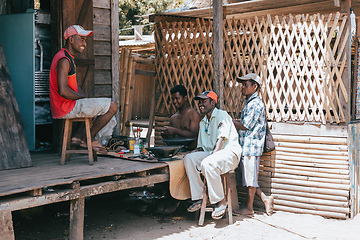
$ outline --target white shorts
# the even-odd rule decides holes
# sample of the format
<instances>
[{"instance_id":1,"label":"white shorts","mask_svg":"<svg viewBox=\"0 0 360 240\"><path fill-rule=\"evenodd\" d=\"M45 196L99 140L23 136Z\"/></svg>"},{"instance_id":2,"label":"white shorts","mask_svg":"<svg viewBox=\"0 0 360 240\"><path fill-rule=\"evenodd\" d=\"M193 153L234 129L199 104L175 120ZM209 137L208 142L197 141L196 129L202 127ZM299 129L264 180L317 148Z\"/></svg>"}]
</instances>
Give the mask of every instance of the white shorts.
<instances>
[{"instance_id":1,"label":"white shorts","mask_svg":"<svg viewBox=\"0 0 360 240\"><path fill-rule=\"evenodd\" d=\"M69 118L90 117L90 118L103 115L109 110L111 102L111 98L82 98L84 99L80 99L76 100L76 103L74 107L70 113L63 117L64 119Z\"/></svg>"},{"instance_id":2,"label":"white shorts","mask_svg":"<svg viewBox=\"0 0 360 240\"><path fill-rule=\"evenodd\" d=\"M251 186L252 187L259 187L258 182L258 177L260 161L260 156L242 156L240 162L240 167L242 174L242 182L243 186L247 187Z\"/></svg>"}]
</instances>

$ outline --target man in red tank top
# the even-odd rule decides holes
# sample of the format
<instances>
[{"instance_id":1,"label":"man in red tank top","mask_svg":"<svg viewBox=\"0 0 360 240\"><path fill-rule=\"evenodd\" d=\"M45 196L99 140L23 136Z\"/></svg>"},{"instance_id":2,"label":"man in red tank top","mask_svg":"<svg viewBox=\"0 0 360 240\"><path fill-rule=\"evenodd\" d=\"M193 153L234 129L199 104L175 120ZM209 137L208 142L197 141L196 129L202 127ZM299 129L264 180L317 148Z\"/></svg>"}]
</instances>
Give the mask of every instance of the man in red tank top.
<instances>
[{"instance_id":1,"label":"man in red tank top","mask_svg":"<svg viewBox=\"0 0 360 240\"><path fill-rule=\"evenodd\" d=\"M78 25L73 25L66 29L64 33L64 37L66 41L65 48L61 49L54 57L50 69L50 80L49 84L50 90L50 105L53 118L58 118L63 119L81 117L96 117L96 118L91 129L91 135L93 140L92 145L95 150L102 150L101 146L98 141L95 141L95 136L111 119L117 111L118 107L117 103L113 100L109 98L87 98L81 88L78 86L76 78L76 67L74 61L74 55L79 54L86 48L86 38L92 35L93 31L84 29L84 28ZM86 143L85 136L81 131L77 131L72 139L80 142L84 147Z\"/></svg>"}]
</instances>

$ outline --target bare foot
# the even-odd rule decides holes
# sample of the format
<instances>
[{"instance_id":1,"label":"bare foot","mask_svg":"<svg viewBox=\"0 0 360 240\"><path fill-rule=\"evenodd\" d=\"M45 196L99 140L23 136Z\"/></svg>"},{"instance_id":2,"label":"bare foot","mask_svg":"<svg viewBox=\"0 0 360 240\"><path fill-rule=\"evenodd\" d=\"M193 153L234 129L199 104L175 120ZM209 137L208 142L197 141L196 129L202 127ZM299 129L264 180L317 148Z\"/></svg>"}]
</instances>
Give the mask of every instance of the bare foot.
<instances>
[{"instance_id":1,"label":"bare foot","mask_svg":"<svg viewBox=\"0 0 360 240\"><path fill-rule=\"evenodd\" d=\"M253 216L254 215L254 211L247 208L243 208L239 210L236 210L232 211L236 214L247 215Z\"/></svg>"},{"instance_id":2,"label":"bare foot","mask_svg":"<svg viewBox=\"0 0 360 240\"><path fill-rule=\"evenodd\" d=\"M266 212L267 215L270 216L273 214L273 206L274 198L272 196L268 196L270 197L267 197L266 201L265 199L264 201Z\"/></svg>"}]
</instances>

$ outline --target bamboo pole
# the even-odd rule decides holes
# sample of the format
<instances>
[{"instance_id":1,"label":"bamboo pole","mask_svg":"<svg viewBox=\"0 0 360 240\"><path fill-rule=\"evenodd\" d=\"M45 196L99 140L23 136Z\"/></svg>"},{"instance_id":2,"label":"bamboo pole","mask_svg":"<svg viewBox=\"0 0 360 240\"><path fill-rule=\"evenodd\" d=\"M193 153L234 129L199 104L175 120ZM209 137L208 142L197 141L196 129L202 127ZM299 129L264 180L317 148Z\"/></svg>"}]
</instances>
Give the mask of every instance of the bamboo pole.
<instances>
[{"instance_id":1,"label":"bamboo pole","mask_svg":"<svg viewBox=\"0 0 360 240\"><path fill-rule=\"evenodd\" d=\"M280 194L272 194L272 195L275 199L288 201L304 203L317 205L338 207L345 208L349 208L349 203L347 202L341 202L330 200L317 199L313 198L305 197L292 196Z\"/></svg>"},{"instance_id":2,"label":"bamboo pole","mask_svg":"<svg viewBox=\"0 0 360 240\"><path fill-rule=\"evenodd\" d=\"M294 191L298 191L312 193L325 194L330 195L343 196L348 197L349 195L349 191L345 190L331 189L327 189L311 187L296 186L292 185L275 183L271 183L271 188L289 190Z\"/></svg>"},{"instance_id":3,"label":"bamboo pole","mask_svg":"<svg viewBox=\"0 0 360 240\"><path fill-rule=\"evenodd\" d=\"M128 109L127 120L131 121L132 117L132 109L134 97L134 90L136 82L135 81L136 76L135 75L136 67L137 63L133 60L133 57L131 57L132 64L131 69L130 75L128 79L130 80L129 97L129 102Z\"/></svg>"},{"instance_id":4,"label":"bamboo pole","mask_svg":"<svg viewBox=\"0 0 360 240\"><path fill-rule=\"evenodd\" d=\"M279 135L273 134L273 138L275 142L284 142L301 143L320 144L326 144L331 145L329 144L340 145L347 145L347 140L346 138L336 137L327 137L307 136L303 136L283 135Z\"/></svg>"},{"instance_id":5,"label":"bamboo pole","mask_svg":"<svg viewBox=\"0 0 360 240\"><path fill-rule=\"evenodd\" d=\"M284 151L282 151L278 149L276 149L274 154L272 155L276 157L278 155L288 156L292 156L302 158L320 159L324 159L335 160L333 159L340 160L349 161L349 157L347 155L341 156L336 156L336 157L332 155L312 155L305 153L296 153Z\"/></svg>"},{"instance_id":6,"label":"bamboo pole","mask_svg":"<svg viewBox=\"0 0 360 240\"><path fill-rule=\"evenodd\" d=\"M348 151L348 149L347 145L338 145L320 144L301 143L291 142L282 142L276 141L275 144L278 148L279 147L300 148L305 149L324 150L329 151Z\"/></svg>"},{"instance_id":7,"label":"bamboo pole","mask_svg":"<svg viewBox=\"0 0 360 240\"><path fill-rule=\"evenodd\" d=\"M339 179L324 178L318 177L313 177L297 175L287 174L277 173L273 173L261 171L259 171L259 176L264 176L270 178L270 177L275 178L279 178L296 179L305 181L322 182L338 184L350 185L350 181L349 180Z\"/></svg>"},{"instance_id":8,"label":"bamboo pole","mask_svg":"<svg viewBox=\"0 0 360 240\"><path fill-rule=\"evenodd\" d=\"M281 154L276 154L275 159L280 160L285 160L290 161L301 162L316 163L334 165L335 167L338 165L342 165L349 166L349 162L348 159L340 160L331 156L328 156L332 158L325 159L312 157L312 156L307 155L309 156L295 156L279 153Z\"/></svg>"},{"instance_id":9,"label":"bamboo pole","mask_svg":"<svg viewBox=\"0 0 360 240\"><path fill-rule=\"evenodd\" d=\"M349 202L349 198L344 196L340 196L323 194L312 193L297 191L286 190L280 189L273 189L271 190L272 194L285 195L290 196L288 195L294 196L298 196L307 198L318 199L322 199L334 201L338 202L342 202L348 204Z\"/></svg>"},{"instance_id":10,"label":"bamboo pole","mask_svg":"<svg viewBox=\"0 0 360 240\"><path fill-rule=\"evenodd\" d=\"M122 48L121 61L121 75L120 73L121 78L120 95L119 94L120 99L119 101L122 110L119 117L120 127L120 133L123 134L123 130L125 126L124 118L125 98L126 92L127 74L126 70L128 69L129 60L128 59L131 53L131 50L127 48Z\"/></svg>"},{"instance_id":11,"label":"bamboo pole","mask_svg":"<svg viewBox=\"0 0 360 240\"><path fill-rule=\"evenodd\" d=\"M303 171L302 174L304 174L304 171L309 172L315 172L326 173L344 175L349 175L349 170L328 169L322 168L307 167L295 166L288 165L282 164L276 164L275 162L275 169L286 169ZM265 169L266 167L262 168ZM300 171L299 173L301 173Z\"/></svg>"},{"instance_id":12,"label":"bamboo pole","mask_svg":"<svg viewBox=\"0 0 360 240\"><path fill-rule=\"evenodd\" d=\"M347 207L338 207L328 206L318 205L303 203L296 202L283 200L278 199L274 199L274 203L275 205L279 205L293 207L304 209L308 209L312 210L321 211L333 212L340 213L349 214L349 208Z\"/></svg>"},{"instance_id":13,"label":"bamboo pole","mask_svg":"<svg viewBox=\"0 0 360 240\"><path fill-rule=\"evenodd\" d=\"M128 59L129 63L128 64L128 68L126 73L127 75L126 79L127 79L126 83L125 92L125 99L123 115L123 121L124 123L122 131L122 135L127 135L127 129L125 124L128 120L129 104L130 94L131 78L130 80L132 70L133 60L132 62L131 51Z\"/></svg>"},{"instance_id":14,"label":"bamboo pole","mask_svg":"<svg viewBox=\"0 0 360 240\"><path fill-rule=\"evenodd\" d=\"M292 148L286 147L276 146L276 142L275 141L276 151L280 151L291 152L307 154L312 155L323 155L342 156L347 156L348 153L345 151L335 151L317 150L296 148Z\"/></svg>"},{"instance_id":15,"label":"bamboo pole","mask_svg":"<svg viewBox=\"0 0 360 240\"><path fill-rule=\"evenodd\" d=\"M349 191L350 189L350 185L348 184L340 184L330 183L318 182L306 181L295 179L275 178L271 178L271 182L273 183L277 183L293 185L303 186L320 188L333 189L341 190L345 190ZM266 177L262 177L259 179L263 179Z\"/></svg>"},{"instance_id":16,"label":"bamboo pole","mask_svg":"<svg viewBox=\"0 0 360 240\"><path fill-rule=\"evenodd\" d=\"M293 165L298 166L311 167L322 168L337 169L341 169L348 170L349 168L349 164L345 165L340 165L326 164L310 162L304 162L288 160L286 158L282 158L287 160L281 160L277 157L274 161L275 164Z\"/></svg>"},{"instance_id":17,"label":"bamboo pole","mask_svg":"<svg viewBox=\"0 0 360 240\"><path fill-rule=\"evenodd\" d=\"M310 172L305 170L303 171L294 170L290 169L282 169L274 168L262 167L261 170L275 173L283 173L288 174L301 175L311 177L321 177L325 178L342 179L348 180L349 179L349 175L332 174L316 172Z\"/></svg>"},{"instance_id":18,"label":"bamboo pole","mask_svg":"<svg viewBox=\"0 0 360 240\"><path fill-rule=\"evenodd\" d=\"M330 212L324 211L318 211L305 209L301 209L294 207L292 207L277 205L278 204L274 205L274 210L297 213L306 214L319 215L319 216L335 218L344 219L348 218L348 214Z\"/></svg>"}]
</instances>

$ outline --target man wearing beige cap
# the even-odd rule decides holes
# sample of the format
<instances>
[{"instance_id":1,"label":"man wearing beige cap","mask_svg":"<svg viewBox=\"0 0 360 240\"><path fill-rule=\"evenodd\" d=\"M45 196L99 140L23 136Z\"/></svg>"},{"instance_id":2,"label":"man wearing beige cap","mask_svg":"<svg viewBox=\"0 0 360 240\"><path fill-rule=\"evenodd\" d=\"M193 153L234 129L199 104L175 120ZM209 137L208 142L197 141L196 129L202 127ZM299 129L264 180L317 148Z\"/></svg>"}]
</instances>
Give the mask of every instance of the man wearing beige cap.
<instances>
[{"instance_id":1,"label":"man wearing beige cap","mask_svg":"<svg viewBox=\"0 0 360 240\"><path fill-rule=\"evenodd\" d=\"M267 215L272 215L273 196L268 197L260 190L258 183L258 175L259 171L260 157L263 153L264 142L265 138L266 129L265 108L263 102L258 94L262 82L260 76L254 73L250 73L242 77L238 77L237 81L242 83L241 92L245 96L246 100L244 108L241 114L240 120L233 120L236 128L239 132L239 141L243 150L240 162L240 170L242 174L242 185L248 188L247 208L240 209L240 214L249 215L254 215L253 204L254 198L256 193L261 198L265 205Z\"/></svg>"},{"instance_id":2,"label":"man wearing beige cap","mask_svg":"<svg viewBox=\"0 0 360 240\"><path fill-rule=\"evenodd\" d=\"M212 91L206 91L193 99L199 100L199 107L201 112L204 117L200 122L197 145L197 149L191 153L186 155L184 159L185 169L189 179L191 193L191 197L194 202L188 209L189 212L195 212L201 208L203 194L204 184L201 179L200 172L204 175L206 179L209 198L211 204L216 204L211 218L217 219L221 219L224 215L227 207L220 175L229 172L237 167L241 154L241 148L238 141L238 135L234 125L230 116L227 112L216 108L218 97L216 93Z\"/></svg>"},{"instance_id":3,"label":"man wearing beige cap","mask_svg":"<svg viewBox=\"0 0 360 240\"><path fill-rule=\"evenodd\" d=\"M95 136L111 119L117 111L118 107L117 103L109 98L87 98L81 88L78 86L76 76L76 68L74 60L74 55L82 53L86 46L86 38L92 35L93 31L84 29L84 28L78 25L74 25L67 28L64 33L64 39L66 40L65 47L60 50L54 57L50 69L50 80L49 84L50 92L50 104L52 115L54 119L61 119L83 117L96 117L92 127L91 128L92 146L94 150L99 151L104 150L97 140L95 142ZM81 146L86 147L85 134L81 131L76 131L72 139L72 143L79 143Z\"/></svg>"}]
</instances>

